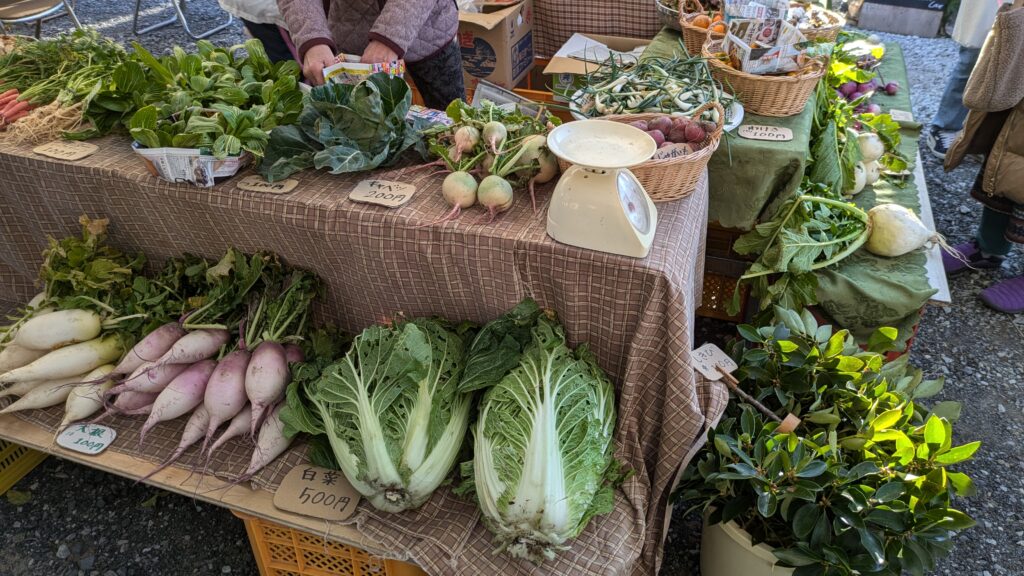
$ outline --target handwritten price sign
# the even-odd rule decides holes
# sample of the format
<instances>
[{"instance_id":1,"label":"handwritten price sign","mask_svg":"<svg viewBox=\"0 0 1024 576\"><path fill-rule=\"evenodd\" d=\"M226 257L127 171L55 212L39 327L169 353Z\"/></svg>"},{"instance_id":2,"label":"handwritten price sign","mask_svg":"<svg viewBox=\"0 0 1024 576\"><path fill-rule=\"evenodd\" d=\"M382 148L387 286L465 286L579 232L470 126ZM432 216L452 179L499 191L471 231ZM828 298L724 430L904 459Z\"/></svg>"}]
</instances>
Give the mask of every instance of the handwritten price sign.
<instances>
[{"instance_id":1,"label":"handwritten price sign","mask_svg":"<svg viewBox=\"0 0 1024 576\"><path fill-rule=\"evenodd\" d=\"M790 141L793 139L793 133L790 128L764 125L751 125L741 125L737 132L743 138L748 139L768 141L779 141L777 142Z\"/></svg>"},{"instance_id":2,"label":"handwritten price sign","mask_svg":"<svg viewBox=\"0 0 1024 576\"><path fill-rule=\"evenodd\" d=\"M80 160L96 152L99 148L95 145L90 143L78 141L54 141L37 147L33 149L34 153L56 159L67 161L75 161Z\"/></svg>"},{"instance_id":3,"label":"handwritten price sign","mask_svg":"<svg viewBox=\"0 0 1024 576\"><path fill-rule=\"evenodd\" d=\"M734 360L730 357L716 345L708 343L695 350L691 355L694 368L708 379L714 381L722 378L719 368L725 372L730 373L739 368Z\"/></svg>"},{"instance_id":4,"label":"handwritten price sign","mask_svg":"<svg viewBox=\"0 0 1024 576\"><path fill-rule=\"evenodd\" d=\"M101 453L116 439L116 431L106 426L91 424L74 424L63 431L57 438L57 444L69 450L89 455L96 455Z\"/></svg>"},{"instance_id":5,"label":"handwritten price sign","mask_svg":"<svg viewBox=\"0 0 1024 576\"><path fill-rule=\"evenodd\" d=\"M272 183L265 180L259 175L254 174L241 179L237 184L238 188L248 191L259 192L263 192L275 194L285 194L290 192L295 189L299 182L294 179L288 179Z\"/></svg>"},{"instance_id":6,"label":"handwritten price sign","mask_svg":"<svg viewBox=\"0 0 1024 576\"><path fill-rule=\"evenodd\" d=\"M361 496L349 483L341 472L313 466L302 465L293 468L285 478L275 493L273 502L276 508L308 516L335 521L345 520L355 512Z\"/></svg>"},{"instance_id":7,"label":"handwritten price sign","mask_svg":"<svg viewBox=\"0 0 1024 576\"><path fill-rule=\"evenodd\" d=\"M349 199L356 202L376 204L392 208L406 204L412 197L416 190L415 186L406 183L372 179L360 181L350 194Z\"/></svg>"}]
</instances>

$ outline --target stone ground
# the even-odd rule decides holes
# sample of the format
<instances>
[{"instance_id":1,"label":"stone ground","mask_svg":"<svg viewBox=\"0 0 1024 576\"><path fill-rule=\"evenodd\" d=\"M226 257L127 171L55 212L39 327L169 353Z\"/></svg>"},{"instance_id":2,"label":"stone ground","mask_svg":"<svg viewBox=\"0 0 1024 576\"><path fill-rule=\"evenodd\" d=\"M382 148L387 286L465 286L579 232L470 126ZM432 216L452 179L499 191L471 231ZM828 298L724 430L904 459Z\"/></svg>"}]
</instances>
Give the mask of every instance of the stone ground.
<instances>
[{"instance_id":1,"label":"stone ground","mask_svg":"<svg viewBox=\"0 0 1024 576\"><path fill-rule=\"evenodd\" d=\"M257 571L242 523L226 510L50 457L15 486L16 494L0 500L0 576L128 576L132 575L181 576L220 574L256 575ZM977 292L995 281L1024 273L1024 260L1017 250L1007 269L953 279L953 306L928 308L911 357L930 374L944 374L948 381L942 399L965 401L957 432L959 442L981 440L984 448L963 469L974 477L980 494L961 504L980 524L957 538L953 554L941 562L935 574L966 576L1024 575L1024 460L1019 449L1024 442L1024 369L1024 320L989 311L976 298ZM925 156L924 168L939 231L954 244L970 239L981 211L966 194L979 166L970 163L946 175L938 160ZM901 42L907 55L915 118L927 120L934 114L947 74L947 66L955 57L955 46L949 39L926 39L886 35L885 40ZM699 522L676 513L670 529L661 576L689 576L698 574ZM77 0L80 20L119 40L132 41L130 1ZM161 53L173 45L191 43L177 24L138 39L148 48ZM222 17L213 0L194 0L187 9L195 18L194 29L201 30ZM730 335L730 325L702 320L698 324L698 341L722 341ZM147 22L172 16L169 5L146 2L143 7ZM210 38L217 44L237 43L243 38L240 24ZM46 23L43 35L51 35L70 26L66 18Z\"/></svg>"}]
</instances>

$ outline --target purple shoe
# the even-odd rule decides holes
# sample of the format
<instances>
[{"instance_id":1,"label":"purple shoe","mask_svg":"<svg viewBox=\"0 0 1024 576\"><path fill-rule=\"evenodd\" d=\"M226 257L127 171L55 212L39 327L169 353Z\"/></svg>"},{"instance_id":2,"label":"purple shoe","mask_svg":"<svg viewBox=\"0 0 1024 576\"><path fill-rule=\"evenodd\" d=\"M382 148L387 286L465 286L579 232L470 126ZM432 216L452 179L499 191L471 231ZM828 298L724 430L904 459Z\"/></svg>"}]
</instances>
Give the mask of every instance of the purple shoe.
<instances>
[{"instance_id":1,"label":"purple shoe","mask_svg":"<svg viewBox=\"0 0 1024 576\"><path fill-rule=\"evenodd\" d=\"M980 292L979 299L992 309L1009 314L1019 314L1024 312L1024 275L1000 282Z\"/></svg>"},{"instance_id":2,"label":"purple shoe","mask_svg":"<svg viewBox=\"0 0 1024 576\"><path fill-rule=\"evenodd\" d=\"M943 263L947 276L952 277L970 270L998 269L1002 266L1005 257L995 256L987 256L982 253L977 244L976 240L972 240L958 245L953 248L962 255L963 259L957 258L946 251L942 252Z\"/></svg>"}]
</instances>

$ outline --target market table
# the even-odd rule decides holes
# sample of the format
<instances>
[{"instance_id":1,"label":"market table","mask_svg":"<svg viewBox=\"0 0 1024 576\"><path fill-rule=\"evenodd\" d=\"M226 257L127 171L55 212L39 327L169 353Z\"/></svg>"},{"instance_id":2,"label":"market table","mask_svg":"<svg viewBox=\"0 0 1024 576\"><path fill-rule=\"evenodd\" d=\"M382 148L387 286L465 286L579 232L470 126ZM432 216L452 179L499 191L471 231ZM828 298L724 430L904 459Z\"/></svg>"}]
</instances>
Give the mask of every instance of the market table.
<instances>
[{"instance_id":1,"label":"market table","mask_svg":"<svg viewBox=\"0 0 1024 576\"><path fill-rule=\"evenodd\" d=\"M238 189L239 176L209 189L167 183L149 175L121 137L98 139L99 152L72 164L35 156L28 147L0 147L0 301L8 307L28 299L47 237L77 234L79 213L111 218L110 242L127 251L142 251L158 264L169 256L192 252L216 259L231 245L244 251L273 250L293 265L317 271L328 287L317 314L353 334L400 311L409 316L430 315L481 322L494 318L528 295L557 310L573 344L588 341L600 364L618 384L617 457L637 472L619 491L614 512L591 523L569 552L540 567L495 555L475 505L442 490L420 510L399 515L381 514L364 504L353 520L363 533L398 558L408 557L432 573L585 574L655 574L668 521L668 498L677 474L725 406L725 389L695 379L690 360L695 309L700 300L707 201L706 182L687 199L659 206L659 229L649 257L638 260L555 244L545 234L543 211L551 187L541 190L541 214L534 214L523 199L492 224L481 223L478 212L465 213L457 222L436 223L447 210L439 193L440 177L403 168L371 175L375 178L413 183L419 190L409 204L394 210L348 201L347 194L364 175L335 176L316 172L301 172L299 187L284 196ZM256 479L256 486L272 489L303 456L300 449L275 462ZM164 458L175 444L175 421L138 456L154 461ZM44 410L24 415L36 424L53 427L58 422ZM130 432L118 431L126 440L110 449L133 452ZM247 457L226 468L235 471ZM134 421L118 424L131 431Z\"/></svg>"}]
</instances>

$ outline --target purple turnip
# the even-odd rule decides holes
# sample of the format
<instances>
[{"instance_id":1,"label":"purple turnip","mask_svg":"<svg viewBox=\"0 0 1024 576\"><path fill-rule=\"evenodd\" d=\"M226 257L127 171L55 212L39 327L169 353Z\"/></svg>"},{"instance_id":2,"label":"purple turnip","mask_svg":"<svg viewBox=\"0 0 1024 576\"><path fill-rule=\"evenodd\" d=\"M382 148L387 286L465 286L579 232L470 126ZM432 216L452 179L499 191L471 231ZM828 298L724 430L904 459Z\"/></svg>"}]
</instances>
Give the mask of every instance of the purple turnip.
<instances>
[{"instance_id":1,"label":"purple turnip","mask_svg":"<svg viewBox=\"0 0 1024 576\"><path fill-rule=\"evenodd\" d=\"M264 341L258 345L254 351L246 369L244 388L252 407L252 413L250 433L254 436L268 409L281 398L289 381L291 376L283 346L276 342Z\"/></svg>"},{"instance_id":2,"label":"purple turnip","mask_svg":"<svg viewBox=\"0 0 1024 576\"><path fill-rule=\"evenodd\" d=\"M900 87L897 82L890 82L885 85L885 92L890 96L895 96L898 92Z\"/></svg>"}]
</instances>

